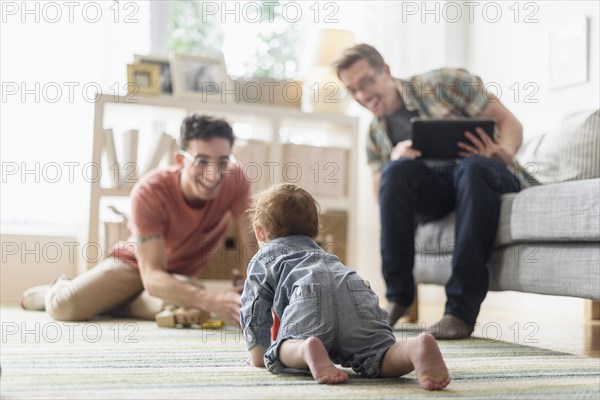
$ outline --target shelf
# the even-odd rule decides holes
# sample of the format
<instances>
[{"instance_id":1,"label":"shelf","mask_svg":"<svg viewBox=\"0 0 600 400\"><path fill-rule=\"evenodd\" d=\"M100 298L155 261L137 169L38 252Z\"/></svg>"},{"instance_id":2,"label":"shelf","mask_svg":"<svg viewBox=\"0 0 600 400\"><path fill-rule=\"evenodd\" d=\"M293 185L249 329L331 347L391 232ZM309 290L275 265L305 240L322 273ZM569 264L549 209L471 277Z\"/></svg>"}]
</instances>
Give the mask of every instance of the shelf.
<instances>
[{"instance_id":1,"label":"shelf","mask_svg":"<svg viewBox=\"0 0 600 400\"><path fill-rule=\"evenodd\" d=\"M350 199L347 197L318 196L317 200L323 212L324 211L348 211L350 204Z\"/></svg>"},{"instance_id":2,"label":"shelf","mask_svg":"<svg viewBox=\"0 0 600 400\"><path fill-rule=\"evenodd\" d=\"M286 119L286 118L320 122L327 121L328 123L345 124L352 126L356 124L358 119L341 114L324 112L317 112L307 113L298 108L283 106L266 104L244 103L224 103L212 101L206 101L204 102L200 99L189 99L163 95L153 96L148 96L136 95L135 97L114 95L115 94L100 94L97 99L96 103L111 104L110 103L137 106L150 106L174 108L180 108L190 110L197 110L200 105L202 107L202 111L207 113L214 112L221 114L252 114L260 116L264 116L269 119L277 118Z\"/></svg>"},{"instance_id":3,"label":"shelf","mask_svg":"<svg viewBox=\"0 0 600 400\"><path fill-rule=\"evenodd\" d=\"M358 130L358 119L341 114L322 112L307 113L297 108L278 105L247 103L227 103L204 101L200 98L178 98L166 95L150 96L120 96L109 94L101 94L95 103L92 162L103 165L104 130L111 128L114 135L117 153L123 150L123 142L118 139L131 129L139 132L138 162L142 162L149 147L141 144L152 144L154 135L158 138L163 132L177 138L182 118L191 113L198 112L227 119L233 127L239 140L233 151L243 165L248 165L248 171L254 174L249 179L257 178L252 186L253 194L269 186L289 180L302 186L314 195L323 213L340 211L345 212L344 229L346 240L336 239L339 243L344 242L343 252L345 261L353 266L356 240L356 187L355 180L357 164ZM91 184L89 241L98 243L100 238L100 208L104 198L117 197L126 203L132 187L109 188L110 182L95 182ZM299 169L303 176L287 176ZM330 221L339 221L340 216L335 216ZM339 229L334 236L341 235Z\"/></svg>"},{"instance_id":4,"label":"shelf","mask_svg":"<svg viewBox=\"0 0 600 400\"><path fill-rule=\"evenodd\" d=\"M102 186L99 190L99 194L102 196L113 196L117 197L124 196L129 196L130 192L131 192L131 188L102 188Z\"/></svg>"}]
</instances>

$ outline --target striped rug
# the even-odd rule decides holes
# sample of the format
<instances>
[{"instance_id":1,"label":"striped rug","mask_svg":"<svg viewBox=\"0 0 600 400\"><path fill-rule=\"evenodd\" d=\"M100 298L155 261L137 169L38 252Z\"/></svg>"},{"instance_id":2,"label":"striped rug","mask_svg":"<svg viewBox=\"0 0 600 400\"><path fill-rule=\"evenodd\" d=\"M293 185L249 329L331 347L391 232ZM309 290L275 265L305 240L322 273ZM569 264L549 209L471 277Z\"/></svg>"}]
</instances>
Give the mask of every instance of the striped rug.
<instances>
[{"instance_id":1,"label":"striped rug","mask_svg":"<svg viewBox=\"0 0 600 400\"><path fill-rule=\"evenodd\" d=\"M245 365L247 353L239 331L232 329L212 331L160 328L153 323L127 320L105 320L86 323L54 322L41 312L25 312L13 307L3 306L0 310L2 328L0 389L2 399L239 399L423 399L435 398L496 399L600 399L600 360L509 343L482 339L439 342L453 380L448 388L440 392L430 392L420 389L413 373L398 379L363 379L352 373L348 383L336 386L319 385L308 377L274 376L264 370ZM399 340L408 335L397 331Z\"/></svg>"}]
</instances>

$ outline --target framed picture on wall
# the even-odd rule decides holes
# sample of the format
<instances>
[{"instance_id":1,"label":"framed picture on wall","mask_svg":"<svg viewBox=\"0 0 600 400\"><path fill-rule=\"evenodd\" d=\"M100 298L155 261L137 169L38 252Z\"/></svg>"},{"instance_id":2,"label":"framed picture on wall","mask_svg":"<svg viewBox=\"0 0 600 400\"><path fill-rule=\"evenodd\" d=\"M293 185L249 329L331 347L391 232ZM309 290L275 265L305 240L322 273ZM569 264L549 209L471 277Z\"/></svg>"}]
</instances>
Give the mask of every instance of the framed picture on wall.
<instances>
[{"instance_id":1,"label":"framed picture on wall","mask_svg":"<svg viewBox=\"0 0 600 400\"><path fill-rule=\"evenodd\" d=\"M210 57L182 54L175 54L173 60L173 92L176 97L193 97L202 101L221 102L226 98L221 93L232 86L231 81L226 71L226 66L222 57Z\"/></svg>"},{"instance_id":2,"label":"framed picture on wall","mask_svg":"<svg viewBox=\"0 0 600 400\"><path fill-rule=\"evenodd\" d=\"M587 82L588 78L588 53L589 49L588 28L588 16L582 15L562 26L550 32L549 39L549 80L551 88L558 88Z\"/></svg>"},{"instance_id":3,"label":"framed picture on wall","mask_svg":"<svg viewBox=\"0 0 600 400\"><path fill-rule=\"evenodd\" d=\"M127 88L128 94L156 95L160 93L160 78L159 80L160 69L158 65L144 64L127 64Z\"/></svg>"},{"instance_id":4,"label":"framed picture on wall","mask_svg":"<svg viewBox=\"0 0 600 400\"><path fill-rule=\"evenodd\" d=\"M172 87L171 64L169 58L165 56L145 55L134 55L134 59L136 64L142 64L159 65L160 92L164 94L172 94Z\"/></svg>"}]
</instances>

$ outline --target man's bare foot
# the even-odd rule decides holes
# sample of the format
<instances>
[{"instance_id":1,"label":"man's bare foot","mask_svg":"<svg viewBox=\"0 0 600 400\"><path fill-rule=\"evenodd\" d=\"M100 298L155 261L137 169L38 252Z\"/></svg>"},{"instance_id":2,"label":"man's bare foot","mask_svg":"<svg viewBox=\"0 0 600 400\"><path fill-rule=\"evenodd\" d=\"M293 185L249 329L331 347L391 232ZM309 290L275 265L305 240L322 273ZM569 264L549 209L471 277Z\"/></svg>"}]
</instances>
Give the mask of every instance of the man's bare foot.
<instances>
[{"instance_id":1,"label":"man's bare foot","mask_svg":"<svg viewBox=\"0 0 600 400\"><path fill-rule=\"evenodd\" d=\"M450 382L449 374L438 345L433 336L424 332L415 339L414 347L411 351L409 356L414 366L419 383L422 387L428 390L439 390L445 388Z\"/></svg>"},{"instance_id":2,"label":"man's bare foot","mask_svg":"<svg viewBox=\"0 0 600 400\"><path fill-rule=\"evenodd\" d=\"M326 349L321 340L315 337L310 337L304 341L302 350L306 362L315 380L316 380L321 384L336 384L345 382L349 379L347 373L335 367L335 366L330 359Z\"/></svg>"}]
</instances>

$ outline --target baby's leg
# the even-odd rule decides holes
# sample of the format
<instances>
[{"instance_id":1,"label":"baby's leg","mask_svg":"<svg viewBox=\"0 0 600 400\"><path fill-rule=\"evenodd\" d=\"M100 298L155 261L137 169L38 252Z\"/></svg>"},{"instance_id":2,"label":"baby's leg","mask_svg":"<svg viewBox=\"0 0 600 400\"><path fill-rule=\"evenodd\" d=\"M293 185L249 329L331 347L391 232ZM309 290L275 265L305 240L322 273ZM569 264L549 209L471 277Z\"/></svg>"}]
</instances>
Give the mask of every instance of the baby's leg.
<instances>
[{"instance_id":1,"label":"baby's leg","mask_svg":"<svg viewBox=\"0 0 600 400\"><path fill-rule=\"evenodd\" d=\"M449 374L441 353L436 341L430 334L422 334L404 343L398 342L387 351L382 361L381 372L381 377L397 377L415 370L420 385L427 390L439 390L445 388L450 382Z\"/></svg>"},{"instance_id":2,"label":"baby's leg","mask_svg":"<svg viewBox=\"0 0 600 400\"><path fill-rule=\"evenodd\" d=\"M342 383L348 380L348 375L343 371L335 367L329 356L327 351L321 340L316 337L312 337L305 339L290 339L283 342L280 347L279 352L279 359L286 367L302 369L303 368L309 368L313 376L319 383L332 384Z\"/></svg>"}]
</instances>

